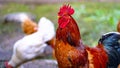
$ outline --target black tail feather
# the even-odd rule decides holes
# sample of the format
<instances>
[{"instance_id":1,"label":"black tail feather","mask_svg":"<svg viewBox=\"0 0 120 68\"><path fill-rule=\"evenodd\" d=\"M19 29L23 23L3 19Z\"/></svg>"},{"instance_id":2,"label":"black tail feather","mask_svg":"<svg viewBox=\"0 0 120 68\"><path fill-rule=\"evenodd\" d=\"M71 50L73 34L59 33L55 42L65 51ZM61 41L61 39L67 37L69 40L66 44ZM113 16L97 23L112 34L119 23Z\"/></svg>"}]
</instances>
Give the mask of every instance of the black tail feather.
<instances>
[{"instance_id":1,"label":"black tail feather","mask_svg":"<svg viewBox=\"0 0 120 68\"><path fill-rule=\"evenodd\" d=\"M120 33L116 32L110 32L108 33L107 33L103 35L102 36L99 40L99 43L103 44L105 48L106 52L107 51L109 62L108 63L108 67L106 68L117 68L120 63L120 41L119 43L120 37Z\"/></svg>"}]
</instances>

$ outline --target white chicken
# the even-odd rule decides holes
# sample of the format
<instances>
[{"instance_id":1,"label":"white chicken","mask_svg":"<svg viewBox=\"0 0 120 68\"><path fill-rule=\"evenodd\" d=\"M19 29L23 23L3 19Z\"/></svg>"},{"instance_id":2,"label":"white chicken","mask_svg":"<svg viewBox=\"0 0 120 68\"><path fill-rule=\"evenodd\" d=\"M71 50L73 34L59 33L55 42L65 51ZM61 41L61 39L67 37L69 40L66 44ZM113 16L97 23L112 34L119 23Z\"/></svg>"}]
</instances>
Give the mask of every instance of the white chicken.
<instances>
[{"instance_id":1,"label":"white chicken","mask_svg":"<svg viewBox=\"0 0 120 68\"><path fill-rule=\"evenodd\" d=\"M55 29L53 23L51 21L44 17L42 17L39 22L38 24L38 28L37 32L34 33L23 37L23 38L19 40L14 44L13 53L13 54L10 61L7 63L6 62L6 67L8 68L12 68L16 67L25 62L39 56L43 56L44 54L45 46L46 48L47 44L46 42L52 39L55 35Z\"/></svg>"}]
</instances>

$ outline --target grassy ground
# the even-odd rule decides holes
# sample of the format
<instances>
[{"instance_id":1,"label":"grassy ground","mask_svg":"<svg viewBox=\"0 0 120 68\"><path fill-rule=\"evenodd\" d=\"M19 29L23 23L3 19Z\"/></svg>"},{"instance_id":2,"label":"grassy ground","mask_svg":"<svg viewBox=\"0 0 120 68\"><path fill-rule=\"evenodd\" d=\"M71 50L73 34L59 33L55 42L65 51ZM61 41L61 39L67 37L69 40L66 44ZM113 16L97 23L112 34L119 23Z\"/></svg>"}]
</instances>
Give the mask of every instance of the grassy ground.
<instances>
[{"instance_id":1,"label":"grassy ground","mask_svg":"<svg viewBox=\"0 0 120 68\"><path fill-rule=\"evenodd\" d=\"M120 18L120 7L119 3L98 3L94 2L90 3L85 2L83 3L70 3L72 7L73 6L75 10L75 14L73 16L78 23L82 37L83 40L85 44L91 45L95 45L102 34L110 31L116 31L116 25L118 21ZM4 5L1 7L0 8L0 18L2 18L2 16L9 13L18 12L29 12L35 14L37 17L36 21L38 21L40 17L44 16L48 18L54 22L56 27L57 27L57 13L61 4L51 4L43 5L45 4L39 5L33 5L17 4L12 3L10 4ZM12 24L4 25L0 23L0 35L4 35L0 38L3 38L6 33L11 36L11 34L12 34L18 31L19 30L21 29L17 27L19 26L16 26Z\"/></svg>"}]
</instances>

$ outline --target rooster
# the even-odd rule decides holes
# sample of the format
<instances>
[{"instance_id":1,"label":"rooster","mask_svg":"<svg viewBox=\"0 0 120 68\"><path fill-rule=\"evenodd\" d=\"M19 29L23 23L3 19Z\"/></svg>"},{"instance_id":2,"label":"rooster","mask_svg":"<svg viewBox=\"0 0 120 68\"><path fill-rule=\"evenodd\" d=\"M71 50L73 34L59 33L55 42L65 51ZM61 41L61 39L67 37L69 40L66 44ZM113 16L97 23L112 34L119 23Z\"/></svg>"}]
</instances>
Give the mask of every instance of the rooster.
<instances>
[{"instance_id":1,"label":"rooster","mask_svg":"<svg viewBox=\"0 0 120 68\"><path fill-rule=\"evenodd\" d=\"M36 32L38 27L36 22L33 21L34 19L33 15L32 15L25 13L14 13L6 15L5 16L5 23L10 22L16 22L21 23L21 25L23 33L25 33L27 35L31 34L35 32Z\"/></svg>"},{"instance_id":2,"label":"rooster","mask_svg":"<svg viewBox=\"0 0 120 68\"><path fill-rule=\"evenodd\" d=\"M58 13L58 25L59 25L56 32L56 38L55 51L55 55L58 63L58 67L61 68L117 68L117 67L120 62L120 42L119 44L120 37L120 33L114 32L108 33L103 35L100 39L97 45L97 46L92 48L85 45L84 45L82 40L81 37L77 24L71 15L74 13L74 9L69 5L63 5L60 9Z\"/></svg>"},{"instance_id":3,"label":"rooster","mask_svg":"<svg viewBox=\"0 0 120 68\"><path fill-rule=\"evenodd\" d=\"M44 52L45 48L48 44L46 42L52 39L55 35L54 26L52 22L51 21L44 17L42 17L39 22L38 24L38 28L37 32L34 33L23 37L23 38L19 40L14 44L13 53L13 54L10 61L7 63L6 64L6 68L12 68L16 67L29 60L33 59L37 57L44 56L45 54Z\"/></svg>"}]
</instances>

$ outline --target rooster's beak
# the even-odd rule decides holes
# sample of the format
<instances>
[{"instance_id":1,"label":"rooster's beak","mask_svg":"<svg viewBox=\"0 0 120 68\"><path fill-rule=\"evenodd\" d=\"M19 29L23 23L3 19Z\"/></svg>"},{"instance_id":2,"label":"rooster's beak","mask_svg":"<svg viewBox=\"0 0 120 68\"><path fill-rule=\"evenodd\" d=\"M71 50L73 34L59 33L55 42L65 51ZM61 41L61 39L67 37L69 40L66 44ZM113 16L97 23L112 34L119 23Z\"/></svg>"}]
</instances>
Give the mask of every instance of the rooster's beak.
<instances>
[{"instance_id":1,"label":"rooster's beak","mask_svg":"<svg viewBox=\"0 0 120 68\"><path fill-rule=\"evenodd\" d=\"M58 16L59 19L61 16Z\"/></svg>"}]
</instances>

